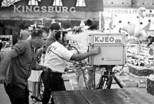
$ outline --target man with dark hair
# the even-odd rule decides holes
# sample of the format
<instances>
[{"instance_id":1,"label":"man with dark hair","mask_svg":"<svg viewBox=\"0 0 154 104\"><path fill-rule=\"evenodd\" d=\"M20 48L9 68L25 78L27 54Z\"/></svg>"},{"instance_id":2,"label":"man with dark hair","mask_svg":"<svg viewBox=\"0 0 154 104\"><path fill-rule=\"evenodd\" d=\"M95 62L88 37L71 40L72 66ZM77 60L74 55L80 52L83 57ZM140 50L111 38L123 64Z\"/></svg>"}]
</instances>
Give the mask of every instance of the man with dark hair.
<instances>
[{"instance_id":1,"label":"man with dark hair","mask_svg":"<svg viewBox=\"0 0 154 104\"><path fill-rule=\"evenodd\" d=\"M21 40L25 40L30 36L30 32L28 30L28 26L29 28L28 23L27 25L24 21L23 23L19 25L20 30L20 34L19 39Z\"/></svg>"},{"instance_id":2,"label":"man with dark hair","mask_svg":"<svg viewBox=\"0 0 154 104\"><path fill-rule=\"evenodd\" d=\"M47 67L48 67L48 73L43 75L44 76L43 79L44 85L45 87L43 97L42 104L48 104L49 98L50 100L51 91L61 91L66 90L62 76L62 73L64 73L64 69L65 71L67 61L71 60L75 61L79 61L85 59L90 56L99 54L101 50L99 49L94 50L87 52L79 54L75 54L71 51L70 51L66 48L65 47L63 43L65 43L62 41L65 41L65 37L61 37L66 35L62 35L62 31L58 31L60 28L59 24L55 23L50 25L50 35L47 40L47 44L48 46L46 50L45 59L43 60L45 60L43 65ZM52 104L54 103L52 99Z\"/></svg>"},{"instance_id":3,"label":"man with dark hair","mask_svg":"<svg viewBox=\"0 0 154 104\"><path fill-rule=\"evenodd\" d=\"M55 30L59 30L60 29L60 25L57 23L52 23L50 27L51 32L52 31Z\"/></svg>"},{"instance_id":4,"label":"man with dark hair","mask_svg":"<svg viewBox=\"0 0 154 104\"><path fill-rule=\"evenodd\" d=\"M92 30L97 30L98 24L98 23L95 19L91 20L89 18L86 22L85 20L85 25L90 27L87 29Z\"/></svg>"},{"instance_id":5,"label":"man with dark hair","mask_svg":"<svg viewBox=\"0 0 154 104\"><path fill-rule=\"evenodd\" d=\"M36 30L31 33L31 37L33 37L29 40L23 40L15 44L12 48L7 54L4 58L1 65L0 72L0 84L4 84L5 90L9 97L12 104L29 104L29 97L28 83L28 79L31 73L31 69L33 69L38 70L42 68L35 64L36 62L36 53L37 49L38 49L44 45L44 41L47 37L47 33L46 35L42 30Z\"/></svg>"},{"instance_id":6,"label":"man with dark hair","mask_svg":"<svg viewBox=\"0 0 154 104\"><path fill-rule=\"evenodd\" d=\"M19 28L23 30L28 29L28 24L24 22L22 22L19 26Z\"/></svg>"}]
</instances>

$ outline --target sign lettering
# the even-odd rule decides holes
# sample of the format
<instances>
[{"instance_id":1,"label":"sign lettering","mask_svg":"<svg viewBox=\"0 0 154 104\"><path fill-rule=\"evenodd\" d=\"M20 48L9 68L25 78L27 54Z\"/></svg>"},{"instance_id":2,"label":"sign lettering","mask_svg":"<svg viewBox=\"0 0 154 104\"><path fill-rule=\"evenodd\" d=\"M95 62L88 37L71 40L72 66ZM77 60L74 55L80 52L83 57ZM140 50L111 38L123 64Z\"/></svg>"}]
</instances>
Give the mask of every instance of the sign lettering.
<instances>
[{"instance_id":1,"label":"sign lettering","mask_svg":"<svg viewBox=\"0 0 154 104\"><path fill-rule=\"evenodd\" d=\"M11 7L9 6L13 5L13 11L16 13L22 13L37 12L41 12L45 13L47 12L52 13L50 12L62 13L66 13L70 12L72 13L76 12L76 8L74 7L69 7L63 6L63 4L60 5L59 3L63 3L61 2L56 0L53 2L57 4L56 5L50 6L39 6L39 2L41 2L41 0L29 0L28 4L27 6L23 5L14 5L14 3L22 1L20 0L12 0L14 1L10 0L3 0L2 5L1 3L2 7Z\"/></svg>"},{"instance_id":2,"label":"sign lettering","mask_svg":"<svg viewBox=\"0 0 154 104\"><path fill-rule=\"evenodd\" d=\"M106 57L106 61L121 61L123 60L119 58L118 60L118 58Z\"/></svg>"},{"instance_id":3,"label":"sign lettering","mask_svg":"<svg viewBox=\"0 0 154 104\"><path fill-rule=\"evenodd\" d=\"M25 6L17 5L19 6L14 5L14 12L17 13L23 13L27 12L25 13L32 12L44 12L42 13L48 12L52 12L61 13L59 12L66 13L71 12L72 13L76 12L76 8L74 7L70 7L70 8L63 6L64 7L59 6L61 7L47 6Z\"/></svg>"},{"instance_id":4,"label":"sign lettering","mask_svg":"<svg viewBox=\"0 0 154 104\"><path fill-rule=\"evenodd\" d=\"M147 14L146 13L146 17L154 17L154 14L149 14L151 13Z\"/></svg>"},{"instance_id":5,"label":"sign lettering","mask_svg":"<svg viewBox=\"0 0 154 104\"><path fill-rule=\"evenodd\" d=\"M139 14L138 9L133 9L129 8L131 9L119 8L121 9L117 8L112 8L114 9L110 8L104 8L104 12L103 10L104 13L113 14ZM150 14L148 9L146 9L145 12L145 17L154 17L154 13L152 11Z\"/></svg>"},{"instance_id":6,"label":"sign lettering","mask_svg":"<svg viewBox=\"0 0 154 104\"><path fill-rule=\"evenodd\" d=\"M52 46L49 46L48 50L47 48L47 53L49 53L50 55L51 52L56 50L57 48L57 47L50 45Z\"/></svg>"},{"instance_id":7,"label":"sign lettering","mask_svg":"<svg viewBox=\"0 0 154 104\"><path fill-rule=\"evenodd\" d=\"M104 9L105 14L106 13L115 14L138 14L138 10L136 9L121 9L123 8L119 9L115 9L117 8L112 9L106 8L108 9Z\"/></svg>"},{"instance_id":8,"label":"sign lettering","mask_svg":"<svg viewBox=\"0 0 154 104\"><path fill-rule=\"evenodd\" d=\"M115 36L94 36L94 43L121 43L122 42L122 38L117 36L113 37Z\"/></svg>"}]
</instances>

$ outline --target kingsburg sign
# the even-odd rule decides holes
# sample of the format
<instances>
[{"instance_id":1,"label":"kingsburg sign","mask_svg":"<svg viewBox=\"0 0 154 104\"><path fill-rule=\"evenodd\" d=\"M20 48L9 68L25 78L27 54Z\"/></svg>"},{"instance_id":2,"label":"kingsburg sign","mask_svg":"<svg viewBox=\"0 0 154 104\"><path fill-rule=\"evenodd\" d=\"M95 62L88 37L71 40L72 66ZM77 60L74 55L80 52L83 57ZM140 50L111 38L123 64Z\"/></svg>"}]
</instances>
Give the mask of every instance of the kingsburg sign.
<instances>
[{"instance_id":1,"label":"kingsburg sign","mask_svg":"<svg viewBox=\"0 0 154 104\"><path fill-rule=\"evenodd\" d=\"M96 12L103 11L103 0L0 0L0 12L5 13L6 11L10 11L7 13L12 13L12 12L17 14L18 13L22 14L23 13L29 14L30 13L53 13L51 12L60 13L73 13L81 11L88 12Z\"/></svg>"},{"instance_id":2,"label":"kingsburg sign","mask_svg":"<svg viewBox=\"0 0 154 104\"><path fill-rule=\"evenodd\" d=\"M19 6L14 5L14 12L22 13L29 12L44 12L42 13L50 12L48 13L54 12L61 13L62 12L64 13L73 12L71 13L76 12L76 8L75 7L71 7L69 8L65 6L25 6L17 5Z\"/></svg>"},{"instance_id":3,"label":"kingsburg sign","mask_svg":"<svg viewBox=\"0 0 154 104\"><path fill-rule=\"evenodd\" d=\"M50 5L52 6L42 6L38 5L44 0L29 0L27 3L29 4L25 5L19 5L21 1L22 2L25 0L3 0L1 3L1 8L6 8L13 7L13 11L16 13L24 13L39 12L44 12L42 13L50 12L48 13L54 12L59 13L63 12L61 13L66 13L70 12L72 13L76 12L76 7L74 6L69 7L65 6L63 6L63 4L62 0L53 0L52 4ZM78 3L77 1L76 5L85 7L86 6L85 4L85 0L78 0ZM47 1L49 0L45 0Z\"/></svg>"}]
</instances>

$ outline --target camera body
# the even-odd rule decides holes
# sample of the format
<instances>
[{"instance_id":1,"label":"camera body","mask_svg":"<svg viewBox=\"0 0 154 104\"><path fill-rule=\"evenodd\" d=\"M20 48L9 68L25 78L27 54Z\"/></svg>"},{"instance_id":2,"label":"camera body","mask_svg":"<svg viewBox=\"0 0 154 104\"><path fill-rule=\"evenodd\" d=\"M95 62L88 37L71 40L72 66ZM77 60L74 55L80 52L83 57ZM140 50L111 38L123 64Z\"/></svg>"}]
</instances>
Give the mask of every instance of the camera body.
<instances>
[{"instance_id":1,"label":"camera body","mask_svg":"<svg viewBox=\"0 0 154 104\"><path fill-rule=\"evenodd\" d=\"M97 34L93 34L89 35L88 39L89 47L88 45L89 51L99 47L101 49L101 53L97 55L91 56L90 56L88 60L89 60L89 64L94 65L124 65L126 60L126 54L125 39L125 35L123 35L120 33L101 33Z\"/></svg>"}]
</instances>

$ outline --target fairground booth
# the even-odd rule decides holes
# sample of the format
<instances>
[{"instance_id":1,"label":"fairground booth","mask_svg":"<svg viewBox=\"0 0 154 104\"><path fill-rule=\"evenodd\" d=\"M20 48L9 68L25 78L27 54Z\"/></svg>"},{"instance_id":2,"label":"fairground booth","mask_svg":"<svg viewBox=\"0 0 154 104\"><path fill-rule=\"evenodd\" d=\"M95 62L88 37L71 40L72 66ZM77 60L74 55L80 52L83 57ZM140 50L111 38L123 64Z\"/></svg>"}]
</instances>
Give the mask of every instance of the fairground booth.
<instances>
[{"instance_id":1,"label":"fairground booth","mask_svg":"<svg viewBox=\"0 0 154 104\"><path fill-rule=\"evenodd\" d=\"M64 28L68 28L79 25L81 21L81 20L94 19L98 21L100 11L103 11L103 4L102 0L95 0L97 1L91 0L0 0L0 34L3 39L4 36L2 35L8 35L6 36L4 37L10 37L9 35L14 35L18 34L19 30L18 31L19 27L17 26L23 22L25 22L30 25L35 23L36 21L40 23L38 24L43 24L47 26L49 26L53 20L59 21L63 27Z\"/></svg>"},{"instance_id":2,"label":"fairground booth","mask_svg":"<svg viewBox=\"0 0 154 104\"><path fill-rule=\"evenodd\" d=\"M68 28L80 25L81 21L84 21L88 19L95 19L97 22L99 18L99 12L103 12L103 4L102 0L96 0L98 1L90 0L0 0L0 39L3 43L3 49L7 50L6 49L11 47L12 43L16 42L19 36L20 30L19 26L21 25L19 24L25 23L29 25L34 25L34 23L35 23L49 27L52 21L60 22L63 28Z\"/></svg>"},{"instance_id":3,"label":"fairground booth","mask_svg":"<svg viewBox=\"0 0 154 104\"><path fill-rule=\"evenodd\" d=\"M89 19L93 20L97 23L99 31L92 31L88 32L82 31L81 33L75 34L72 33L67 35L69 39L68 39L72 47L67 46L77 53L82 53L95 49L100 49L101 51L99 55L95 55L88 57L86 60L71 62L69 60L64 77L63 76L67 91L58 91L52 92L55 104L129 104L154 104L154 98L153 100L154 90L154 44L151 44L151 46L147 46L148 42L147 38L150 34L150 36L154 36L154 11L153 7L154 3L153 0L0 0L0 41L3 41L5 44L4 48L6 49L12 47L12 40L16 41L20 31L19 24L25 23L31 25L37 24L49 27L52 22L59 22L64 29L71 28L82 25L80 24ZM43 92L42 88L45 87L40 83L40 96ZM4 58L6 51L0 51L4 53L3 57L0 57L0 62Z\"/></svg>"}]
</instances>

